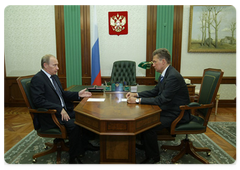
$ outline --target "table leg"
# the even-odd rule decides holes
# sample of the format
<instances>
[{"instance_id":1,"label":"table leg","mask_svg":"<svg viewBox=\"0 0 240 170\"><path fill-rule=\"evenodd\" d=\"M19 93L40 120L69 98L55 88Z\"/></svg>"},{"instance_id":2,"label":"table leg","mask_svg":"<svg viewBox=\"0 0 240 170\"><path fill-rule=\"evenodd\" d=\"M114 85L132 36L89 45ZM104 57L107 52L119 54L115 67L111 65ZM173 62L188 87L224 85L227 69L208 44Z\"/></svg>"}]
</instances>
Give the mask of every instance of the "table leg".
<instances>
[{"instance_id":1,"label":"table leg","mask_svg":"<svg viewBox=\"0 0 240 170\"><path fill-rule=\"evenodd\" d=\"M135 163L135 136L131 136L115 135L101 135L100 138L100 163Z\"/></svg>"}]
</instances>

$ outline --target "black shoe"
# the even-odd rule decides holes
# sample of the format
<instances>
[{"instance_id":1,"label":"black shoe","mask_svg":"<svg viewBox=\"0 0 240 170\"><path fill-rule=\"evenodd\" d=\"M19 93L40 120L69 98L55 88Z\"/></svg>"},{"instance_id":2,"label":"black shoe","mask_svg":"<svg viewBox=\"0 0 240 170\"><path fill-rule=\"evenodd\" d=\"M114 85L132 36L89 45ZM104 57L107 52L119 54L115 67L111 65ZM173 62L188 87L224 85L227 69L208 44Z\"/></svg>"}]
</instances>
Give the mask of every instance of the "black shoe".
<instances>
[{"instance_id":1,"label":"black shoe","mask_svg":"<svg viewBox=\"0 0 240 170\"><path fill-rule=\"evenodd\" d=\"M152 164L156 163L160 161L160 158L146 158L145 160L140 163L141 164Z\"/></svg>"},{"instance_id":2,"label":"black shoe","mask_svg":"<svg viewBox=\"0 0 240 170\"><path fill-rule=\"evenodd\" d=\"M69 164L82 164L81 160L80 159L76 157L77 158L71 159L69 159Z\"/></svg>"},{"instance_id":3,"label":"black shoe","mask_svg":"<svg viewBox=\"0 0 240 170\"><path fill-rule=\"evenodd\" d=\"M140 150L144 150L144 145L138 144L136 144L136 148Z\"/></svg>"},{"instance_id":4,"label":"black shoe","mask_svg":"<svg viewBox=\"0 0 240 170\"><path fill-rule=\"evenodd\" d=\"M100 147L98 146L94 146L90 143L89 142L85 148L85 151L99 151L100 149Z\"/></svg>"},{"instance_id":5,"label":"black shoe","mask_svg":"<svg viewBox=\"0 0 240 170\"><path fill-rule=\"evenodd\" d=\"M78 157L79 159L85 156L85 152L80 154L79 155Z\"/></svg>"}]
</instances>

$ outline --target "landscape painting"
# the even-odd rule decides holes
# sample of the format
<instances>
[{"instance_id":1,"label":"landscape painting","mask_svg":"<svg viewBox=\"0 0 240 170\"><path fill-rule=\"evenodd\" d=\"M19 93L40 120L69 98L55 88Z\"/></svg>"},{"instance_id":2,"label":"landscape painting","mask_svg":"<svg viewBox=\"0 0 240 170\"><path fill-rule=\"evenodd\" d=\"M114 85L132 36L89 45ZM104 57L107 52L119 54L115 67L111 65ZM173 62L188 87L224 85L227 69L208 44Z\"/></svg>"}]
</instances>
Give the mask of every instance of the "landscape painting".
<instances>
[{"instance_id":1,"label":"landscape painting","mask_svg":"<svg viewBox=\"0 0 240 170\"><path fill-rule=\"evenodd\" d=\"M236 9L232 6L190 6L190 14L189 31L188 48L188 52L229 52L236 53Z\"/></svg>"}]
</instances>

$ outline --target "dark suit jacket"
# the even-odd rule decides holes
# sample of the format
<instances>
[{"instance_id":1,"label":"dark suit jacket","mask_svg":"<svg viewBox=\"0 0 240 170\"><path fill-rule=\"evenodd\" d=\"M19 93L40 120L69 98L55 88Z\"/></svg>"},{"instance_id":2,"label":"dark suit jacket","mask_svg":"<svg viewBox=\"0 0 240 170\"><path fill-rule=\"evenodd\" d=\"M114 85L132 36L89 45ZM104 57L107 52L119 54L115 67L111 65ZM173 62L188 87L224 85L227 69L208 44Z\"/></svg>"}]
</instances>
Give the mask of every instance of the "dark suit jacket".
<instances>
[{"instance_id":1,"label":"dark suit jacket","mask_svg":"<svg viewBox=\"0 0 240 170\"><path fill-rule=\"evenodd\" d=\"M162 110L160 118L161 122L163 126L168 127L171 125L172 121L176 119L180 113L179 105L186 105L190 103L189 95L187 86L183 78L179 72L173 67L170 65L166 71L164 78L161 83L159 79L159 81L155 88L149 91L140 92L138 97L142 98L141 100L141 104L149 104L158 105ZM180 122L184 123L190 121L190 112L186 111L184 116Z\"/></svg>"},{"instance_id":2,"label":"dark suit jacket","mask_svg":"<svg viewBox=\"0 0 240 170\"><path fill-rule=\"evenodd\" d=\"M32 78L30 87L31 91L31 96L33 103L36 108L55 109L57 110L56 116L61 124L64 124L64 121L61 121L61 114L62 107L60 99L57 94L51 82L47 76L43 71L40 71ZM78 92L74 92L64 91L57 75L55 75L54 78L56 81L61 91L62 91L62 95L64 99L66 106L67 110L66 110L70 117L70 118L74 118L75 114L73 110L73 105L70 101L77 100L78 100ZM52 120L51 116L49 115L43 114L38 116L40 124L42 130L45 130L56 127L55 123Z\"/></svg>"}]
</instances>

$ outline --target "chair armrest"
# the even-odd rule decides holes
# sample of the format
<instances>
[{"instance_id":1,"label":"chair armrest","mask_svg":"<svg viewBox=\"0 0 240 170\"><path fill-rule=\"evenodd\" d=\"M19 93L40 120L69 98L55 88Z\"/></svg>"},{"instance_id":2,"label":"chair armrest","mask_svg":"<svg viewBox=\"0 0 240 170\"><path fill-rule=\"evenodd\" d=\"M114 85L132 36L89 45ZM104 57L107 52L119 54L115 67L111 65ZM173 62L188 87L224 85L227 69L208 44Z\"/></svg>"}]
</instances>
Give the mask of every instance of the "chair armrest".
<instances>
[{"instance_id":1,"label":"chair armrest","mask_svg":"<svg viewBox=\"0 0 240 170\"><path fill-rule=\"evenodd\" d=\"M81 99L76 101L72 101L73 104L79 104L80 102L83 98L81 98Z\"/></svg>"},{"instance_id":2,"label":"chair armrest","mask_svg":"<svg viewBox=\"0 0 240 170\"><path fill-rule=\"evenodd\" d=\"M53 109L37 108L39 109L29 109L29 112L32 113L39 113L48 114L52 114L57 112L57 110Z\"/></svg>"},{"instance_id":3,"label":"chair armrest","mask_svg":"<svg viewBox=\"0 0 240 170\"><path fill-rule=\"evenodd\" d=\"M196 102L191 102L193 103L189 103L188 106L191 107L200 106L202 105Z\"/></svg>"},{"instance_id":4,"label":"chair armrest","mask_svg":"<svg viewBox=\"0 0 240 170\"><path fill-rule=\"evenodd\" d=\"M57 110L55 109L51 109L39 108L37 109L29 109L30 115L31 113L32 118L34 118L34 113L39 114L51 114L52 119L54 122L58 127L62 133L63 138L66 138L67 136L67 134L65 126L60 124L55 114L56 112L57 114Z\"/></svg>"},{"instance_id":5,"label":"chair armrest","mask_svg":"<svg viewBox=\"0 0 240 170\"><path fill-rule=\"evenodd\" d=\"M183 111L187 110L200 109L209 108L213 107L213 103L209 104L201 104L194 102L191 103L187 105L183 105L179 107L182 111L185 110Z\"/></svg>"}]
</instances>

